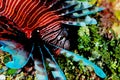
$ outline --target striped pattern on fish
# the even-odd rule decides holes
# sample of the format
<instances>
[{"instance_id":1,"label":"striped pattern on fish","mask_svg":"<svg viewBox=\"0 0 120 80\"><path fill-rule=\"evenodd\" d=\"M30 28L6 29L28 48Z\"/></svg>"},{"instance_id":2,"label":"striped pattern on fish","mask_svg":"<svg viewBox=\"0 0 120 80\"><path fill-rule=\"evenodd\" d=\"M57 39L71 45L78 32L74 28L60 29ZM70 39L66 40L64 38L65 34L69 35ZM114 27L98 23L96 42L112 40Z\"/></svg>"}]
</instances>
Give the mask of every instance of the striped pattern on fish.
<instances>
[{"instance_id":1,"label":"striped pattern on fish","mask_svg":"<svg viewBox=\"0 0 120 80\"><path fill-rule=\"evenodd\" d=\"M4 16L12 21L16 24L18 29L26 33L27 37L30 38L31 38L32 34L31 36L33 30L37 28L39 28L38 31L39 31L41 36L40 37L47 42L48 42L55 44L61 40L58 39L57 38L59 35L60 38L59 33L60 33L62 29L61 28L61 23L63 22L62 17L59 16L59 14L57 14L56 10L49 10L51 9L53 5L57 3L60 0L53 0L54 2L54 4L52 3L47 3L48 0L43 1L41 0L33 0L35 1L31 0L0 0L1 7L0 8L0 15L3 16ZM51 41L56 38L57 40L55 41L51 42L49 41ZM68 40L67 43L65 44L70 44L68 42L69 42ZM60 45L58 46L65 47L63 46ZM46 5L50 4L49 5L49 6ZM64 42L65 43L65 39ZM63 45L63 43L61 44Z\"/></svg>"}]
</instances>

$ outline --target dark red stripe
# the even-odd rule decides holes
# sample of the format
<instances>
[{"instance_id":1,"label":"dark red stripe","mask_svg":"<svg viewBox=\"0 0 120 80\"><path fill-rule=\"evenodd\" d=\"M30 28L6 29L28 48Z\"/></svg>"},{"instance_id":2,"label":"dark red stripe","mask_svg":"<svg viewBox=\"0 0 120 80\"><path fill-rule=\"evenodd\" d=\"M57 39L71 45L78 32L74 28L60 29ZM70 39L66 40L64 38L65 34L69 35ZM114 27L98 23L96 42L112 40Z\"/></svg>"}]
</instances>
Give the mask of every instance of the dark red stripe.
<instances>
[{"instance_id":1,"label":"dark red stripe","mask_svg":"<svg viewBox=\"0 0 120 80\"><path fill-rule=\"evenodd\" d=\"M27 24L27 23L29 19L34 13L37 9L41 7L41 4L38 4L29 14L26 18L24 22L21 27L23 28L28 25Z\"/></svg>"},{"instance_id":2,"label":"dark red stripe","mask_svg":"<svg viewBox=\"0 0 120 80\"><path fill-rule=\"evenodd\" d=\"M49 10L44 10L46 11L41 12L34 20L31 24L28 25L29 28L33 26L34 26L34 25L43 14Z\"/></svg>"},{"instance_id":3,"label":"dark red stripe","mask_svg":"<svg viewBox=\"0 0 120 80\"><path fill-rule=\"evenodd\" d=\"M13 19L13 21L16 16L20 7L24 1L25 0L21 0L16 7L14 13L10 18L11 19Z\"/></svg>"}]
</instances>

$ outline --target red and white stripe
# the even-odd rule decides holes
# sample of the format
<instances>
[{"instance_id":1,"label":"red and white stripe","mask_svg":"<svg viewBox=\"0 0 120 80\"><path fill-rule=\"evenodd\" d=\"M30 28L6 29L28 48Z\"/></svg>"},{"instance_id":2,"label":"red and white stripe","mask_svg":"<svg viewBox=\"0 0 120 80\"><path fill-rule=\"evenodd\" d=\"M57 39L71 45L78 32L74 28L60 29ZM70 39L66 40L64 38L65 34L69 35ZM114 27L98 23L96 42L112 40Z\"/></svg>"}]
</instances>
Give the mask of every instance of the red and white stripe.
<instances>
[{"instance_id":1,"label":"red and white stripe","mask_svg":"<svg viewBox=\"0 0 120 80\"><path fill-rule=\"evenodd\" d=\"M0 10L0 15L4 16L10 19L16 23L21 30L25 30L23 29L25 28L31 31L32 33L32 30L38 27L42 27L42 26L46 27L44 25L48 24L52 21L54 20L54 21L60 18L55 12L56 11L51 11L50 12L49 7L46 6L46 2L48 1L45 0L44 2L40 0L33 0L35 1L31 0L0 0L0 7L1 5L0 9L4 8L1 12Z\"/></svg>"}]
</instances>

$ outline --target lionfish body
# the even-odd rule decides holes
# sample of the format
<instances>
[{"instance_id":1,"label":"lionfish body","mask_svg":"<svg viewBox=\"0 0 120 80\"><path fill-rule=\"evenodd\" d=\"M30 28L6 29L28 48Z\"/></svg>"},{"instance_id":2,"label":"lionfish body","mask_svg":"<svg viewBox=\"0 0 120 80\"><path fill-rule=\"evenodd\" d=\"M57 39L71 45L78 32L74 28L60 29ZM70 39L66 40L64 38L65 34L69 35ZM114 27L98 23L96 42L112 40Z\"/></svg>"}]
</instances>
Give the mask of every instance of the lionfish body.
<instances>
[{"instance_id":1,"label":"lionfish body","mask_svg":"<svg viewBox=\"0 0 120 80\"><path fill-rule=\"evenodd\" d=\"M28 66L33 66L36 71L36 75L39 80L46 80L48 79L46 69L45 60L48 64L51 69L54 69L50 71L55 79L66 80L66 79L62 71L55 60L52 54L52 53L59 54L65 54L66 52L66 56L69 57L73 56L73 60L77 62L81 60L82 60L84 65L91 65L94 69L97 75L103 78L106 76L102 70L97 66L93 63L84 58L69 51L68 51L64 49L69 49L70 45L70 42L68 36L67 28L63 26L68 26L68 28L74 26L84 26L90 24L95 24L97 23L95 19L87 15L92 14L102 10L102 8L96 8L95 9L93 5L90 5L86 2L82 2L74 0L44 0L46 1L40 0L0 0L0 50L5 51L12 55L13 61L6 63L6 66L10 68L15 68L19 69L25 67L31 59L33 62L33 64ZM84 17L84 20L79 18ZM53 48L53 51L49 50Z\"/></svg>"},{"instance_id":2,"label":"lionfish body","mask_svg":"<svg viewBox=\"0 0 120 80\"><path fill-rule=\"evenodd\" d=\"M13 21L16 25L19 30L26 33L26 34L29 39L32 35L31 34L33 30L38 29L37 31L39 31L41 39L47 42L51 42L52 43L57 44L59 43L55 43L60 39L61 39L61 36L59 36L63 34L58 34L62 32L61 28L61 24L63 21L61 17L60 18L60 14L57 14L57 10L51 10L57 3L59 1L55 0L54 0L51 2L47 0L44 1L40 0L2 0L0 1L1 5L0 15L3 16L4 16L9 19ZM69 42L64 40L63 40L63 42ZM55 39L57 40L52 40Z\"/></svg>"}]
</instances>

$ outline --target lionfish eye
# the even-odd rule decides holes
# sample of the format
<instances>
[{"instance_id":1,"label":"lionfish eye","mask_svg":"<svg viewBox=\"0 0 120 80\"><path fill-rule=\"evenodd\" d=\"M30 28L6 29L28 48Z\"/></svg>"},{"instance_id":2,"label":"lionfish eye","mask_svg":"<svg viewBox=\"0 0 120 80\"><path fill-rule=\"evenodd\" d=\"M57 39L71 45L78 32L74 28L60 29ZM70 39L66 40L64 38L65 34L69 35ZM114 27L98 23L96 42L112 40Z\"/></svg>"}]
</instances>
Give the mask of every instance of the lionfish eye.
<instances>
[{"instance_id":1,"label":"lionfish eye","mask_svg":"<svg viewBox=\"0 0 120 80\"><path fill-rule=\"evenodd\" d=\"M32 33L32 37L36 36L34 35L39 35L40 38L40 30L41 29L37 28L33 30Z\"/></svg>"}]
</instances>

